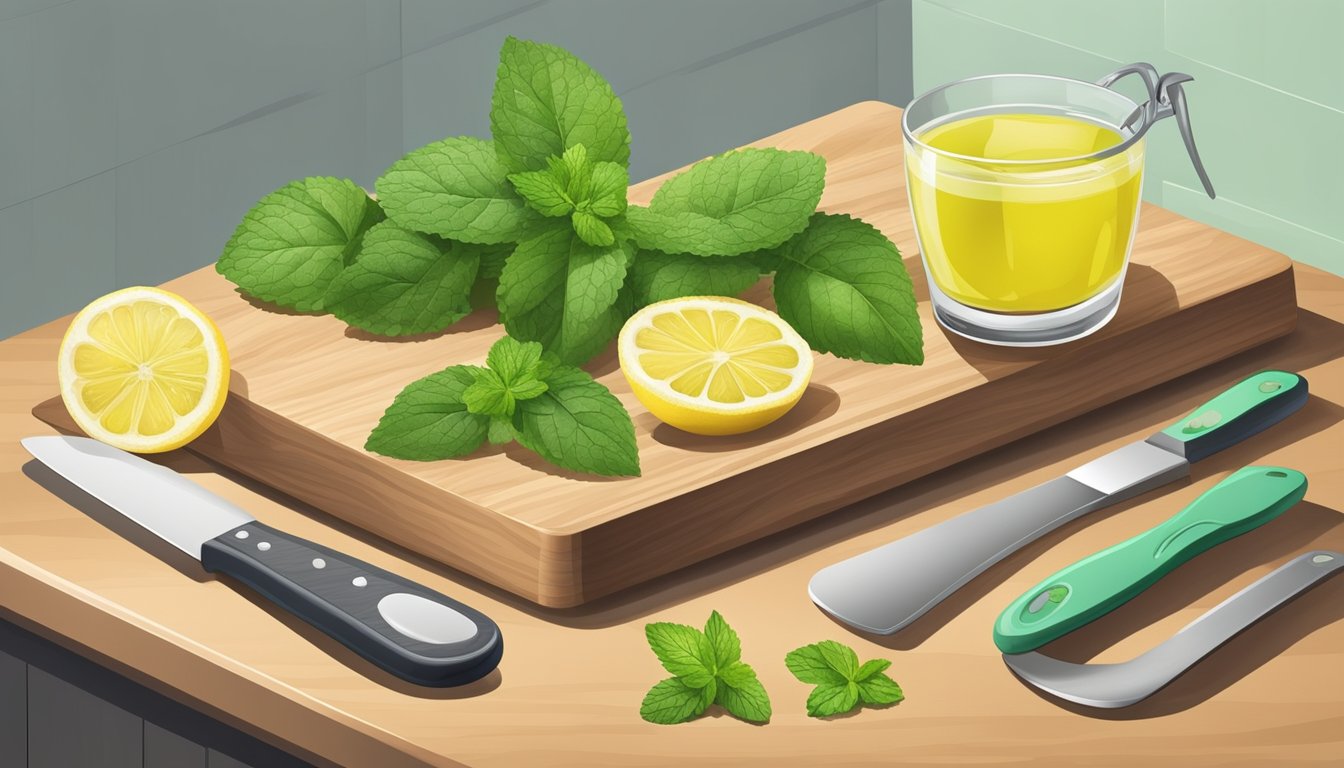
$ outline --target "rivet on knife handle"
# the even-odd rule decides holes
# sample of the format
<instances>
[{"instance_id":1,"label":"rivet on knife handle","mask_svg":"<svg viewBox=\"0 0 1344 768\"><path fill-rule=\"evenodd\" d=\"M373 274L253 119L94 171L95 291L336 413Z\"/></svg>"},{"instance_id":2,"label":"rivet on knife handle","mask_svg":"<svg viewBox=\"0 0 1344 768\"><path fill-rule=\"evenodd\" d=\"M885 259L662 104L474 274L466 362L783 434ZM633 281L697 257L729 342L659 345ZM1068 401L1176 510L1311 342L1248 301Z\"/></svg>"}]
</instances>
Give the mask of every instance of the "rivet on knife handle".
<instances>
[{"instance_id":1,"label":"rivet on knife handle","mask_svg":"<svg viewBox=\"0 0 1344 768\"><path fill-rule=\"evenodd\" d=\"M1308 385L1305 377L1285 371L1269 370L1254 374L1221 393L1185 417L1150 438L1148 442L1183 456L1193 463L1231 446L1271 426L1303 406L1308 398Z\"/></svg>"},{"instance_id":2,"label":"rivet on knife handle","mask_svg":"<svg viewBox=\"0 0 1344 768\"><path fill-rule=\"evenodd\" d=\"M1092 621L1118 607L1194 556L1271 520L1304 498L1308 480L1298 471L1276 467L1244 467L1201 495L1177 515L1134 537L1085 558L1053 574L1016 599L1000 615L994 627L994 641L1003 653L1016 654L1030 651Z\"/></svg>"}]
</instances>

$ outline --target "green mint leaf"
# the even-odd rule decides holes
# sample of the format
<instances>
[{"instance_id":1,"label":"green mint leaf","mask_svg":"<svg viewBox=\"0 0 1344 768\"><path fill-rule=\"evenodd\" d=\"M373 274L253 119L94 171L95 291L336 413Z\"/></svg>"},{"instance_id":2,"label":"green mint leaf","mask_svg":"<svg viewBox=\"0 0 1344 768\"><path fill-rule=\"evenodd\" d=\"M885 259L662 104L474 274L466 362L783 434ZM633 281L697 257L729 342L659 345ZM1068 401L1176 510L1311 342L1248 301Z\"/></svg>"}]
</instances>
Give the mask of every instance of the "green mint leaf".
<instances>
[{"instance_id":1,"label":"green mint leaf","mask_svg":"<svg viewBox=\"0 0 1344 768\"><path fill-rule=\"evenodd\" d=\"M813 153L770 149L740 149L700 162L664 183L647 208L629 206L626 216L635 240L642 247L673 253L689 253L701 256L734 255L776 246L805 229L820 199L825 181L825 160Z\"/></svg>"},{"instance_id":2,"label":"green mint leaf","mask_svg":"<svg viewBox=\"0 0 1344 768\"><path fill-rule=\"evenodd\" d=\"M574 204L567 192L565 182L549 170L514 173L508 177L517 192L533 209L546 216L553 217L566 216L574 210Z\"/></svg>"},{"instance_id":3,"label":"green mint leaf","mask_svg":"<svg viewBox=\"0 0 1344 768\"><path fill-rule=\"evenodd\" d=\"M398 336L442 330L471 312L470 292L476 278L480 259L476 247L439 239L402 229L392 222L385 221L371 227L364 236L362 246L355 260L328 287L324 305L327 310L350 325L384 336Z\"/></svg>"},{"instance_id":4,"label":"green mint leaf","mask_svg":"<svg viewBox=\"0 0 1344 768\"><path fill-rule=\"evenodd\" d=\"M715 688L711 679L709 686L698 688L687 685L683 679L675 677L659 682L647 693L641 705L640 714L644 720L657 724L675 724L685 722L701 715L714 700Z\"/></svg>"},{"instance_id":5,"label":"green mint leaf","mask_svg":"<svg viewBox=\"0 0 1344 768\"><path fill-rule=\"evenodd\" d=\"M541 342L546 349L568 363L583 363L599 351L616 333L629 311L613 311L623 286L629 255L621 246L601 248L588 245L567 228L558 227L519 244L508 260L501 275L497 297L502 319L509 334L515 338Z\"/></svg>"},{"instance_id":6,"label":"green mint leaf","mask_svg":"<svg viewBox=\"0 0 1344 768\"><path fill-rule=\"evenodd\" d=\"M826 640L815 645L825 663L842 676L847 682L855 679L859 666L857 655L853 649L836 641Z\"/></svg>"},{"instance_id":7,"label":"green mint leaf","mask_svg":"<svg viewBox=\"0 0 1344 768\"><path fill-rule=\"evenodd\" d=\"M486 363L489 368L498 374L504 383L509 384L528 378L534 378L538 376L542 366L543 349L539 343L520 341L505 335L493 344L487 355Z\"/></svg>"},{"instance_id":8,"label":"green mint leaf","mask_svg":"<svg viewBox=\"0 0 1344 768\"><path fill-rule=\"evenodd\" d=\"M586 211L578 210L573 213L571 217L573 229L580 239L588 245L600 247L611 246L615 240L612 230L599 217Z\"/></svg>"},{"instance_id":9,"label":"green mint leaf","mask_svg":"<svg viewBox=\"0 0 1344 768\"><path fill-rule=\"evenodd\" d=\"M349 180L314 176L287 184L262 198L244 217L223 249L215 269L251 296L302 311L323 310L327 287L353 259L367 230L383 218L382 209L360 188Z\"/></svg>"},{"instance_id":10,"label":"green mint leaf","mask_svg":"<svg viewBox=\"0 0 1344 768\"><path fill-rule=\"evenodd\" d=\"M511 420L506 417L498 416L490 418L488 427L487 438L488 442L492 445L504 445L514 441L515 435Z\"/></svg>"},{"instance_id":11,"label":"green mint leaf","mask_svg":"<svg viewBox=\"0 0 1344 768\"><path fill-rule=\"evenodd\" d=\"M772 712L769 696L752 668L740 662L736 662L719 674L715 701L736 717L750 722L763 723L770 719Z\"/></svg>"},{"instance_id":12,"label":"green mint leaf","mask_svg":"<svg viewBox=\"0 0 1344 768\"><path fill-rule=\"evenodd\" d=\"M633 424L624 407L608 389L578 368L559 367L546 380L548 390L537 397L517 403L514 421L518 441L550 462L573 471L612 476L638 476L640 471Z\"/></svg>"},{"instance_id":13,"label":"green mint leaf","mask_svg":"<svg viewBox=\"0 0 1344 768\"><path fill-rule=\"evenodd\" d=\"M713 652L713 656L716 669L725 670L740 661L741 654L740 640L737 634L716 610L712 612L705 625L704 634Z\"/></svg>"},{"instance_id":14,"label":"green mint leaf","mask_svg":"<svg viewBox=\"0 0 1344 768\"><path fill-rule=\"evenodd\" d=\"M599 162L592 165L591 182L587 197L591 212L603 218L610 218L624 213L627 208L627 195L629 183L628 173L624 165L608 162Z\"/></svg>"},{"instance_id":15,"label":"green mint leaf","mask_svg":"<svg viewBox=\"0 0 1344 768\"><path fill-rule=\"evenodd\" d=\"M910 280L894 244L872 226L847 216L817 213L808 229L782 248L783 260L774 278L774 294L779 314L818 351L876 363L922 364L923 360L922 331Z\"/></svg>"},{"instance_id":16,"label":"green mint leaf","mask_svg":"<svg viewBox=\"0 0 1344 768\"><path fill-rule=\"evenodd\" d=\"M666 622L646 624L645 632L649 645L665 669L690 686L700 689L713 681L715 674L712 650L704 634L690 626Z\"/></svg>"},{"instance_id":17,"label":"green mint leaf","mask_svg":"<svg viewBox=\"0 0 1344 768\"><path fill-rule=\"evenodd\" d=\"M842 684L827 684L817 686L808 697L806 704L808 715L812 717L826 717L850 712L859 702L859 692L858 685L852 682L846 682Z\"/></svg>"},{"instance_id":18,"label":"green mint leaf","mask_svg":"<svg viewBox=\"0 0 1344 768\"><path fill-rule=\"evenodd\" d=\"M885 674L879 673L866 680L857 683L860 697L864 704L870 706L884 706L896 703L904 699L903 692L898 684Z\"/></svg>"},{"instance_id":19,"label":"green mint leaf","mask_svg":"<svg viewBox=\"0 0 1344 768\"><path fill-rule=\"evenodd\" d=\"M444 138L411 152L392 165L375 183L379 199L389 218L403 227L461 241L482 244L495 244L518 241L526 236L539 217L508 183L505 169L500 163L490 142L470 137Z\"/></svg>"},{"instance_id":20,"label":"green mint leaf","mask_svg":"<svg viewBox=\"0 0 1344 768\"><path fill-rule=\"evenodd\" d=\"M462 394L475 382L477 367L458 365L432 374L410 384L398 394L368 438L365 447L369 451L395 458L426 461L467 455L479 448L486 438L489 418L468 412Z\"/></svg>"},{"instance_id":21,"label":"green mint leaf","mask_svg":"<svg viewBox=\"0 0 1344 768\"><path fill-rule=\"evenodd\" d=\"M788 669L802 682L817 685L838 685L849 681L848 677L831 666L816 643L798 648L786 654L785 662Z\"/></svg>"},{"instance_id":22,"label":"green mint leaf","mask_svg":"<svg viewBox=\"0 0 1344 768\"><path fill-rule=\"evenodd\" d=\"M883 672L891 666L891 662L884 659L873 659L860 666L853 678L855 682L862 682Z\"/></svg>"},{"instance_id":23,"label":"green mint leaf","mask_svg":"<svg viewBox=\"0 0 1344 768\"><path fill-rule=\"evenodd\" d=\"M490 111L491 130L500 160L512 171L540 170L547 167L546 158L562 155L569 148L582 143L590 160L628 165L630 138L622 105L605 79L585 63L562 48L508 37L502 47Z\"/></svg>"},{"instance_id":24,"label":"green mint leaf","mask_svg":"<svg viewBox=\"0 0 1344 768\"><path fill-rule=\"evenodd\" d=\"M746 290L760 279L758 266L745 257L721 258L708 258L687 254L668 254L653 250L641 250L632 264L630 277L636 303L641 306L660 301L688 296L734 296Z\"/></svg>"},{"instance_id":25,"label":"green mint leaf","mask_svg":"<svg viewBox=\"0 0 1344 768\"><path fill-rule=\"evenodd\" d=\"M514 243L493 245L481 245L477 247L480 263L478 271L478 279L485 280L497 280L500 276L507 258L514 250Z\"/></svg>"},{"instance_id":26,"label":"green mint leaf","mask_svg":"<svg viewBox=\"0 0 1344 768\"><path fill-rule=\"evenodd\" d=\"M548 165L552 171L564 179L568 196L577 203L589 200L593 167L588 160L586 147L580 143L571 146L565 150L558 163L548 160Z\"/></svg>"},{"instance_id":27,"label":"green mint leaf","mask_svg":"<svg viewBox=\"0 0 1344 768\"><path fill-rule=\"evenodd\" d=\"M508 387L495 371L487 369L477 369L475 381L464 391L462 398L463 402L471 413L489 416L511 416L514 412L516 403Z\"/></svg>"}]
</instances>

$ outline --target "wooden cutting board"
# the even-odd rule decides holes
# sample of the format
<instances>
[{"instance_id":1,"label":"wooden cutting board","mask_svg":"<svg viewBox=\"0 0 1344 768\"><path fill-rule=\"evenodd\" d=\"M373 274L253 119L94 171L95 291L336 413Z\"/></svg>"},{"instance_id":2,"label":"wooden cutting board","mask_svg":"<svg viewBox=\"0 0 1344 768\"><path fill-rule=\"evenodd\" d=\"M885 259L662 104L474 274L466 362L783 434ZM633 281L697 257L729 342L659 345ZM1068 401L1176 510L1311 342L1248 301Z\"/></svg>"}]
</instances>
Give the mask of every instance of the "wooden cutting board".
<instances>
[{"instance_id":1,"label":"wooden cutting board","mask_svg":"<svg viewBox=\"0 0 1344 768\"><path fill-rule=\"evenodd\" d=\"M932 318L905 191L899 108L867 101L762 140L757 145L814 151L827 158L827 183L821 209L860 216L895 241L916 284L927 360L922 367L881 366L818 355L812 384L798 406L780 421L753 434L724 438L695 437L658 423L632 396L609 350L587 367L628 407L635 423L644 475L636 479L597 479L565 472L516 447L489 448L468 459L423 463L394 460L366 453L361 446L389 402L408 382L452 364L480 364L503 330L491 312L475 313L445 333L394 341L375 339L330 317L302 316L249 301L208 267L165 284L210 314L223 330L235 366L230 399L217 424L190 449L387 539L548 607L578 605L808 520L1292 331L1297 310L1290 260L1277 253L1145 203L1120 310L1107 328L1083 340L1051 348L1011 349L971 343L942 330ZM73 428L57 398L34 409L40 418L67 429ZM648 201L661 178L632 187L632 202ZM747 295L769 306L765 285Z\"/></svg>"}]
</instances>

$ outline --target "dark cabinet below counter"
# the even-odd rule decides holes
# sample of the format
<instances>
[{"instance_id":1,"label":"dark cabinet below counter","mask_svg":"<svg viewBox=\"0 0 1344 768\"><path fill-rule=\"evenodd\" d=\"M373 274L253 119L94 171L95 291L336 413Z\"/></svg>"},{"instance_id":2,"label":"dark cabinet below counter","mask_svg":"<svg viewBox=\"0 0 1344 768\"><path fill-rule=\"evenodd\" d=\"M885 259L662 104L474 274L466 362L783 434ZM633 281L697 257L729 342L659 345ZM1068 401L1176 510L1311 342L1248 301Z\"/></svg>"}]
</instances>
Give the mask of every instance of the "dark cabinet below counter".
<instances>
[{"instance_id":1,"label":"dark cabinet below counter","mask_svg":"<svg viewBox=\"0 0 1344 768\"><path fill-rule=\"evenodd\" d=\"M306 768L309 764L139 684L9 622L0 620L0 768L255 768Z\"/></svg>"}]
</instances>

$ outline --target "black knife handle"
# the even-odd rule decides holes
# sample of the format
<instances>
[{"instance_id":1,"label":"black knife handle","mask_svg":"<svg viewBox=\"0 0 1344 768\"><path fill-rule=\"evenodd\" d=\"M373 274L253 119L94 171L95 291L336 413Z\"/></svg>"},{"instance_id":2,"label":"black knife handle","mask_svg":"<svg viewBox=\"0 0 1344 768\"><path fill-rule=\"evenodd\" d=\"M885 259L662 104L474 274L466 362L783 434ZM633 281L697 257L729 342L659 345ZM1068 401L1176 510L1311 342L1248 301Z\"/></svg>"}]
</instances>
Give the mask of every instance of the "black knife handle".
<instances>
[{"instance_id":1,"label":"black knife handle","mask_svg":"<svg viewBox=\"0 0 1344 768\"><path fill-rule=\"evenodd\" d=\"M420 685L442 687L466 684L491 673L502 657L502 639L498 626L482 613L426 587L333 550L254 521L231 530L203 543L201 562L206 570L232 576L376 665L398 677Z\"/></svg>"}]
</instances>

